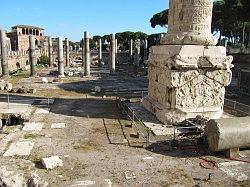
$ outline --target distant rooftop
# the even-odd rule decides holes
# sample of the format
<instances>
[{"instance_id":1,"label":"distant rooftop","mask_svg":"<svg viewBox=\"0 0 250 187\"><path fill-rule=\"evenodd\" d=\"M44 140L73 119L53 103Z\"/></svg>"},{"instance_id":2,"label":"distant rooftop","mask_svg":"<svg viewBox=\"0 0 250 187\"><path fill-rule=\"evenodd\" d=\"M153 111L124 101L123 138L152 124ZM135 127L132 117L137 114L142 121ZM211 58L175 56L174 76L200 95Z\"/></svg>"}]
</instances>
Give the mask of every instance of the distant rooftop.
<instances>
[{"instance_id":1,"label":"distant rooftop","mask_svg":"<svg viewBox=\"0 0 250 187\"><path fill-rule=\"evenodd\" d=\"M17 26L13 26L12 29L21 28L35 29L44 30L44 29L39 27L26 25L15 25Z\"/></svg>"}]
</instances>

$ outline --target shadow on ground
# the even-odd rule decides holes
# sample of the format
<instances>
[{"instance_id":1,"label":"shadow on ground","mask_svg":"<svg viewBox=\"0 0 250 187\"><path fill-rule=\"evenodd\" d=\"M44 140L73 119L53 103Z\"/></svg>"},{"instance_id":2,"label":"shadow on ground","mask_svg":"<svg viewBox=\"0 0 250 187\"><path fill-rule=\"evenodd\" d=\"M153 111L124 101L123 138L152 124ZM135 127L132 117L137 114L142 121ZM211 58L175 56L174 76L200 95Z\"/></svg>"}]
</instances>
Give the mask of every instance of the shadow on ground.
<instances>
[{"instance_id":1,"label":"shadow on ground","mask_svg":"<svg viewBox=\"0 0 250 187\"><path fill-rule=\"evenodd\" d=\"M104 99L100 98L96 99L88 98L87 99L83 98L74 99L70 98L54 98L54 104L50 106L50 112L56 114L68 116L82 117L89 118L99 118L116 119L120 119L125 116L123 116L120 111L115 100ZM4 94L0 94L0 102L5 102L7 107L8 100L10 104L30 104L31 102L31 106L34 106L38 108L47 108L48 106L49 105L40 105L39 102L43 100L47 101L47 98L39 97L26 96L16 95L9 95L9 99L8 96Z\"/></svg>"}]
</instances>

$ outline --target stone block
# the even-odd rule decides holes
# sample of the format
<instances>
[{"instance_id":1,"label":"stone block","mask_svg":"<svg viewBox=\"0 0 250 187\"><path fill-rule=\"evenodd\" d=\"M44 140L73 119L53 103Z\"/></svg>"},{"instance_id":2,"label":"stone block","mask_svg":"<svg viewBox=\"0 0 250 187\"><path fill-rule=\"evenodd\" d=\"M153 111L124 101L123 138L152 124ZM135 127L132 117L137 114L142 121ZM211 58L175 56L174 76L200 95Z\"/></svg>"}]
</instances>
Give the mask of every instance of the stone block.
<instances>
[{"instance_id":1,"label":"stone block","mask_svg":"<svg viewBox=\"0 0 250 187\"><path fill-rule=\"evenodd\" d=\"M225 91L224 87L230 84L232 75L231 68L232 57L226 55L224 47L195 45L160 45L162 46L151 46L149 58L149 78L148 97L143 99L143 105L163 122L179 122L188 118L194 118L198 115L211 119L215 119L220 118L223 112L223 108Z\"/></svg>"},{"instance_id":2,"label":"stone block","mask_svg":"<svg viewBox=\"0 0 250 187\"><path fill-rule=\"evenodd\" d=\"M37 132L41 131L44 125L44 123L29 122L25 122L24 124L24 128L23 126L22 131L33 131Z\"/></svg>"},{"instance_id":3,"label":"stone block","mask_svg":"<svg viewBox=\"0 0 250 187\"><path fill-rule=\"evenodd\" d=\"M11 144L11 145L7 151L3 154L4 157L11 156L26 156L30 155L32 148L33 150L34 142L26 141L22 141L24 142L19 142Z\"/></svg>"},{"instance_id":4,"label":"stone block","mask_svg":"<svg viewBox=\"0 0 250 187\"><path fill-rule=\"evenodd\" d=\"M53 157L46 158L42 158L42 162L43 166L47 169L54 169L54 168L63 166L63 161L58 157L60 156L51 156Z\"/></svg>"},{"instance_id":5,"label":"stone block","mask_svg":"<svg viewBox=\"0 0 250 187\"><path fill-rule=\"evenodd\" d=\"M52 129L62 129L66 127L66 124L64 123L53 123L51 126Z\"/></svg>"}]
</instances>

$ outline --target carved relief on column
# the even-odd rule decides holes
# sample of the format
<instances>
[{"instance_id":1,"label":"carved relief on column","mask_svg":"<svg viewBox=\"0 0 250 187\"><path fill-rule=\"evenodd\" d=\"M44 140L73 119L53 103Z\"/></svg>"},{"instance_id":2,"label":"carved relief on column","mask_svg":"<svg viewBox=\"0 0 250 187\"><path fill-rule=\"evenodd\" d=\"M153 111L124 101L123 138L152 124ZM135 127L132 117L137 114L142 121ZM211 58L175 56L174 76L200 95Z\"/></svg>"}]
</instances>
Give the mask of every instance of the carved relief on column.
<instances>
[{"instance_id":1,"label":"carved relief on column","mask_svg":"<svg viewBox=\"0 0 250 187\"><path fill-rule=\"evenodd\" d=\"M211 33L212 10L213 6L213 0L170 0L170 5L168 21L168 32L166 36L161 40L161 44L183 44L190 45L188 44L203 45L216 45L217 41Z\"/></svg>"}]
</instances>

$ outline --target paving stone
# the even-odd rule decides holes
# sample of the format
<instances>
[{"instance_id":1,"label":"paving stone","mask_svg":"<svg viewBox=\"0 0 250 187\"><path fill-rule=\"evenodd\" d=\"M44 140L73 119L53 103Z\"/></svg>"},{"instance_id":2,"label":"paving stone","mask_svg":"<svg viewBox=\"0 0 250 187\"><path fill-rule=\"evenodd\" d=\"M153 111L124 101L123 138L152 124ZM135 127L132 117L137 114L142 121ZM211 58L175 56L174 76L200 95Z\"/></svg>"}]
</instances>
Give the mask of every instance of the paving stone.
<instances>
[{"instance_id":1,"label":"paving stone","mask_svg":"<svg viewBox=\"0 0 250 187\"><path fill-rule=\"evenodd\" d=\"M219 163L218 165L219 169L229 176L229 177L233 178L237 181L241 182L242 181L247 181L248 179L250 169L249 164L247 164L243 162L235 161L231 161L233 162L229 162Z\"/></svg>"},{"instance_id":2,"label":"paving stone","mask_svg":"<svg viewBox=\"0 0 250 187\"><path fill-rule=\"evenodd\" d=\"M42 162L43 166L47 169L52 169L58 167L63 166L63 161L58 157L60 156L51 156L53 157L46 158L42 158Z\"/></svg>"},{"instance_id":3,"label":"paving stone","mask_svg":"<svg viewBox=\"0 0 250 187\"><path fill-rule=\"evenodd\" d=\"M24 131L34 131L38 132L41 131L44 125L44 123L29 122L25 122L27 123L24 123L24 127L21 129Z\"/></svg>"},{"instance_id":4,"label":"paving stone","mask_svg":"<svg viewBox=\"0 0 250 187\"><path fill-rule=\"evenodd\" d=\"M143 160L153 160L155 158L151 157L144 157Z\"/></svg>"},{"instance_id":5,"label":"paving stone","mask_svg":"<svg viewBox=\"0 0 250 187\"><path fill-rule=\"evenodd\" d=\"M42 105L48 105L48 102L51 106L54 102L54 99L48 99L50 100L46 99L42 99L44 100L41 100L39 104Z\"/></svg>"},{"instance_id":6,"label":"paving stone","mask_svg":"<svg viewBox=\"0 0 250 187\"><path fill-rule=\"evenodd\" d=\"M35 112L35 114L48 114L50 112L50 108L39 108L41 109L37 109Z\"/></svg>"},{"instance_id":7,"label":"paving stone","mask_svg":"<svg viewBox=\"0 0 250 187\"><path fill-rule=\"evenodd\" d=\"M95 185L95 181L90 180L86 180L84 181L78 181L76 182L72 185L70 186L91 186Z\"/></svg>"},{"instance_id":8,"label":"paving stone","mask_svg":"<svg viewBox=\"0 0 250 187\"><path fill-rule=\"evenodd\" d=\"M11 144L11 145L7 151L3 154L4 157L9 156L26 156L30 155L31 151L34 146L34 142L26 141L22 141L24 142L19 142Z\"/></svg>"},{"instance_id":9,"label":"paving stone","mask_svg":"<svg viewBox=\"0 0 250 187\"><path fill-rule=\"evenodd\" d=\"M66 124L64 123L53 123L51 126L52 129L62 129L66 127Z\"/></svg>"}]
</instances>

